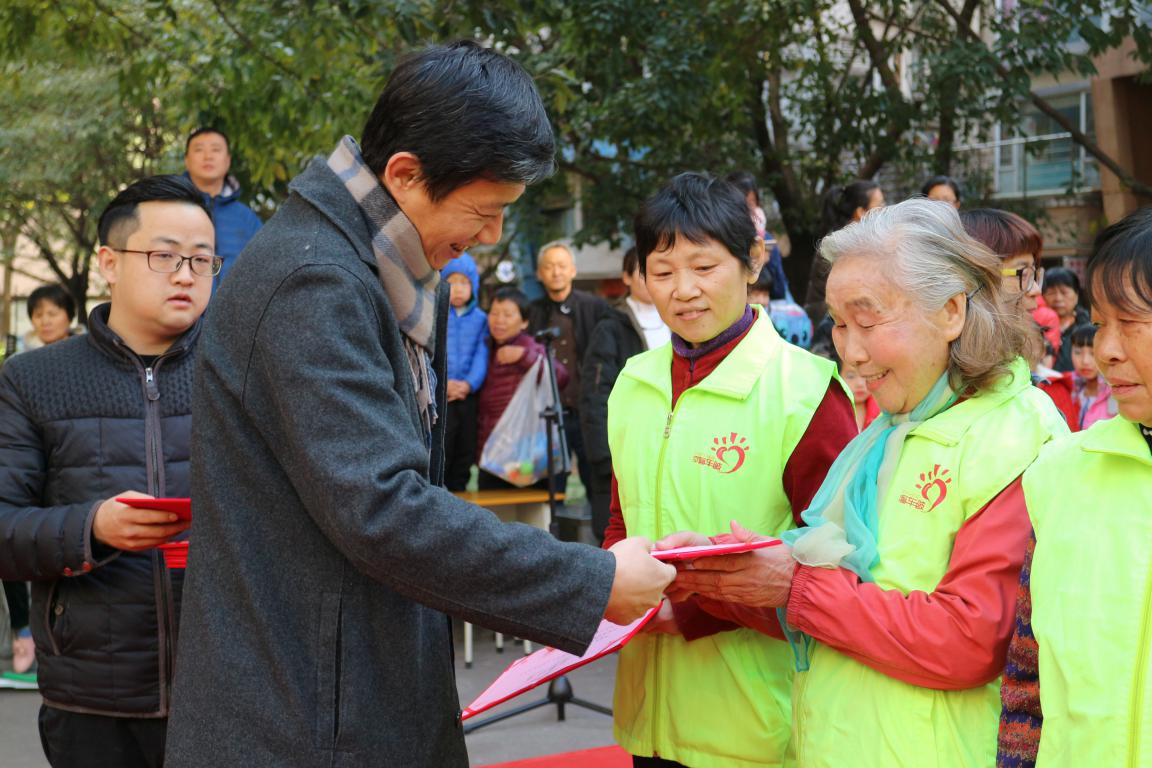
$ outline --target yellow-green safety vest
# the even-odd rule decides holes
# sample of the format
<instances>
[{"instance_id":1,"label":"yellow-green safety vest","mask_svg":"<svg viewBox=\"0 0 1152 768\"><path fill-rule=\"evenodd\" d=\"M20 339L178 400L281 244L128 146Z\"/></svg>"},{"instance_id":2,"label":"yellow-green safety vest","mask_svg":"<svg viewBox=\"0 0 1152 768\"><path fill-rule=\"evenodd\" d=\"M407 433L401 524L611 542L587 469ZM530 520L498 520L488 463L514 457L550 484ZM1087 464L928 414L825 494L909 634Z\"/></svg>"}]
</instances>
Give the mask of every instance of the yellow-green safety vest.
<instances>
[{"instance_id":1,"label":"yellow-green safety vest","mask_svg":"<svg viewBox=\"0 0 1152 768\"><path fill-rule=\"evenodd\" d=\"M872 571L877 586L887 590L932 592L946 573L956 534L961 527L1025 471L1045 443L1069 430L1049 397L1032 385L1027 364L1017 359L1009 375L987 391L960 402L910 431L879 508L879 563ZM926 768L990 768L995 762L1000 705L998 680L978 688L948 692L911 685L881 673L823 644L814 644L809 671L797 673L794 685L794 728L791 763L806 768Z\"/></svg>"},{"instance_id":2,"label":"yellow-green safety vest","mask_svg":"<svg viewBox=\"0 0 1152 768\"><path fill-rule=\"evenodd\" d=\"M1037 539L1031 570L1032 628L1039 647L1040 692L1043 722L1037 765L1043 768L1119 767L1152 766L1152 585L1152 455L1136 424L1116 416L1048 447L1024 477L1023 489Z\"/></svg>"},{"instance_id":3,"label":"yellow-green safety vest","mask_svg":"<svg viewBox=\"0 0 1152 768\"><path fill-rule=\"evenodd\" d=\"M672 409L671 344L631 358L620 375L609 399L608 432L627 533L656 539L677 531L691 530L710 535L728 532L732 518L755 531L773 535L794 526L792 510L781 481L785 465L837 374L832 363L782 341L763 311L756 307L757 318L749 332L708 377L681 394ZM641 635L624 648L619 659L614 710L616 739L631 754L666 758L694 768L757 768L780 765L790 732L791 657L787 644L751 630L739 629L687 642L680 636Z\"/></svg>"}]
</instances>

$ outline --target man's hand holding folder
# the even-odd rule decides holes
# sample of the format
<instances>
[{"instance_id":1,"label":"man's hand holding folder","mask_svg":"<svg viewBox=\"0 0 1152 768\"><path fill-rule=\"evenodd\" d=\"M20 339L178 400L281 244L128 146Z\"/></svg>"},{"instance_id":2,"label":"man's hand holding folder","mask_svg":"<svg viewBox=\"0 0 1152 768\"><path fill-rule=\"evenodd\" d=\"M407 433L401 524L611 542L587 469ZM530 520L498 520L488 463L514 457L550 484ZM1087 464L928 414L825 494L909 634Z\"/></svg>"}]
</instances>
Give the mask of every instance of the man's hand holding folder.
<instances>
[{"instance_id":1,"label":"man's hand holding folder","mask_svg":"<svg viewBox=\"0 0 1152 768\"><path fill-rule=\"evenodd\" d=\"M676 575L676 569L672 566L661 562L650 556L654 544L644 537L629 537L613 545L609 550L616 558L616 570L610 596L604 614L605 619L617 624L628 625L659 604L665 590Z\"/></svg>"}]
</instances>

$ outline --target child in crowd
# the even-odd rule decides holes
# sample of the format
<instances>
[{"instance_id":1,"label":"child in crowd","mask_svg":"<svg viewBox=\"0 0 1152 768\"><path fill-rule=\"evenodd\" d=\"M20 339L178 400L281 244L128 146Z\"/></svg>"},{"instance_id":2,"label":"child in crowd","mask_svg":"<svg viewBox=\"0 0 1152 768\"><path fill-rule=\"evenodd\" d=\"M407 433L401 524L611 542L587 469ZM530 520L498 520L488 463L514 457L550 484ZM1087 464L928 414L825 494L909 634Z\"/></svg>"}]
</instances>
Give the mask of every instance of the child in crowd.
<instances>
[{"instance_id":1,"label":"child in crowd","mask_svg":"<svg viewBox=\"0 0 1152 768\"><path fill-rule=\"evenodd\" d=\"M488 368L487 315L478 307L479 273L473 258L466 252L445 265L441 273L450 288L450 304L447 334L447 416L445 436L445 487L452 491L464 491L469 479L472 464L477 452L477 394L484 382Z\"/></svg>"},{"instance_id":2,"label":"child in crowd","mask_svg":"<svg viewBox=\"0 0 1152 768\"><path fill-rule=\"evenodd\" d=\"M857 426L861 431L869 425L880 413L880 408L868 390L866 381L858 372L855 367L841 360L837 360L838 368L842 378L851 390Z\"/></svg>"},{"instance_id":3,"label":"child in crowd","mask_svg":"<svg viewBox=\"0 0 1152 768\"><path fill-rule=\"evenodd\" d=\"M544 347L526 332L528 325L529 299L517 288L505 287L495 293L488 315L491 350L486 381L479 394L476 456L482 454L484 446L520 383L524 375L544 352ZM508 488L515 487L498 477L480 469L478 484L481 490ZM567 369L558 361L554 361L558 387L562 389L567 385L569 376Z\"/></svg>"},{"instance_id":4,"label":"child in crowd","mask_svg":"<svg viewBox=\"0 0 1152 768\"><path fill-rule=\"evenodd\" d=\"M773 325L783 340L807 350L812 344L812 324L804 310L789 299L772 299L774 279L766 269L762 269L754 282L747 286L748 303L761 305L768 313Z\"/></svg>"},{"instance_id":5,"label":"child in crowd","mask_svg":"<svg viewBox=\"0 0 1152 768\"><path fill-rule=\"evenodd\" d=\"M1096 333L1096 327L1089 324L1075 326L1070 336L1070 342L1072 347L1071 356L1074 368L1071 374L1073 382L1073 395L1078 407L1078 430L1086 429L1098 421L1110 418L1118 412L1117 404L1111 395L1111 388L1099 371L1094 355L1094 340Z\"/></svg>"}]
</instances>

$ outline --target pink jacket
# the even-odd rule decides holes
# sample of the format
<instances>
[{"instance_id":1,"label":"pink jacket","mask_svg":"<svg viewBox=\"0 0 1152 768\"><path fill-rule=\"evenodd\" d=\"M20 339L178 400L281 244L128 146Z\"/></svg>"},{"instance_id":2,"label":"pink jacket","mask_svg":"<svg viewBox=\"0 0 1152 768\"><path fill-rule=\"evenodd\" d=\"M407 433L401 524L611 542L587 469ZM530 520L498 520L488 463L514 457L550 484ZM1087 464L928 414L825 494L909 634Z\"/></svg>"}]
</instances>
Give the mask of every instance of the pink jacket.
<instances>
[{"instance_id":1,"label":"pink jacket","mask_svg":"<svg viewBox=\"0 0 1152 768\"><path fill-rule=\"evenodd\" d=\"M1096 422L1110 418L1118 413L1118 408L1111 396L1111 390L1102 375L1097 377L1097 394L1089 400L1084 394L1084 380L1077 375L1073 373L1074 380L1073 395L1079 406L1079 429L1086 429Z\"/></svg>"}]
</instances>

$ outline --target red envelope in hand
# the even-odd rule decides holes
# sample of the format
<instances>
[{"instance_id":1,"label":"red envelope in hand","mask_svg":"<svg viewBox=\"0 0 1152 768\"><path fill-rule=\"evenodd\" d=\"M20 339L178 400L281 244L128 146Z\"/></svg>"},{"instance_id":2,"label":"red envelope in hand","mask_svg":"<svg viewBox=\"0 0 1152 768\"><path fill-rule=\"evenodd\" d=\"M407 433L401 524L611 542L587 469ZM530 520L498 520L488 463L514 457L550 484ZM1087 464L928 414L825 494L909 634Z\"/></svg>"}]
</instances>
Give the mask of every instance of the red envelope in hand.
<instances>
[{"instance_id":1,"label":"red envelope in hand","mask_svg":"<svg viewBox=\"0 0 1152 768\"><path fill-rule=\"evenodd\" d=\"M779 545L783 542L777 538L763 541L727 543L685 547L666 550L652 551L650 555L659 560L689 560L712 556L735 554Z\"/></svg>"},{"instance_id":2,"label":"red envelope in hand","mask_svg":"<svg viewBox=\"0 0 1152 768\"><path fill-rule=\"evenodd\" d=\"M128 506L136 508L151 509L175 513L180 520L191 521L191 498L130 498L120 497L115 500Z\"/></svg>"}]
</instances>

